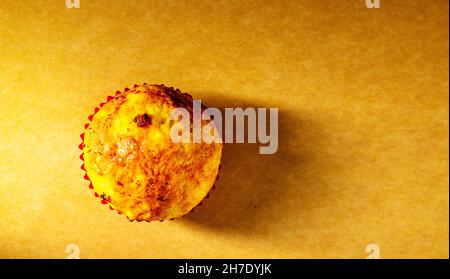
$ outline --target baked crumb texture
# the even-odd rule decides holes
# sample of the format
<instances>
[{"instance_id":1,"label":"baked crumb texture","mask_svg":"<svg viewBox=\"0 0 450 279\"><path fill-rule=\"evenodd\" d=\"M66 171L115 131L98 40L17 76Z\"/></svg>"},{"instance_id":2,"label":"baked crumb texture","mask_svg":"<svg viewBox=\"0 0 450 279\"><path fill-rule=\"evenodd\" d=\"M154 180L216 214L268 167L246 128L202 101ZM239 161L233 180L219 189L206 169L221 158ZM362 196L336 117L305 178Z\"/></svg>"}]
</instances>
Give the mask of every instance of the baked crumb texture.
<instances>
[{"instance_id":1,"label":"baked crumb texture","mask_svg":"<svg viewBox=\"0 0 450 279\"><path fill-rule=\"evenodd\" d=\"M172 143L170 136L170 129L178 120L170 121L170 113L174 108L183 107L189 111L192 117L192 98L189 94L161 85L149 85L145 83L141 85L134 85L133 89L125 88L122 92L117 91L115 96L108 96L107 101L94 110L94 114L88 117L90 121L85 127L85 131L81 136L82 142L79 147L83 151L80 157L83 161L82 170L86 171L84 178L91 182L89 186L101 200L102 204L108 205L120 214L124 214L130 221L161 221L180 217L188 213L205 198L213 187L218 175L223 144L189 143ZM202 125L209 123L203 120Z\"/></svg>"}]
</instances>

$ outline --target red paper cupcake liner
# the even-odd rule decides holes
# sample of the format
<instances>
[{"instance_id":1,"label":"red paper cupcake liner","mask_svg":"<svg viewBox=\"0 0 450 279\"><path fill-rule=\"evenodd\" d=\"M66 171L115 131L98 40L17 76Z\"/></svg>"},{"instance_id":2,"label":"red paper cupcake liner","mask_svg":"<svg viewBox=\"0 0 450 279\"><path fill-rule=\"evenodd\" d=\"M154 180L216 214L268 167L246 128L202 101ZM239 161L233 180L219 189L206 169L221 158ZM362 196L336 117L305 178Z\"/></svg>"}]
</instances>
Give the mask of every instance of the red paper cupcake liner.
<instances>
[{"instance_id":1,"label":"red paper cupcake liner","mask_svg":"<svg viewBox=\"0 0 450 279\"><path fill-rule=\"evenodd\" d=\"M89 177L86 170L84 163L84 139L85 131L80 136L82 141L78 147L82 152L79 157L82 162L81 169L84 173L84 179L89 181L89 189L94 190L94 196L101 199L101 204L106 205L108 204L107 200L96 192L95 191L92 182ZM117 90L114 97L110 95L106 97L106 102L101 102L98 107L94 107L94 112L90 115L88 117L89 122L84 124L84 130L88 129L89 126L92 121L94 116L100 109L102 107L107 103L115 98L122 93L121 91ZM186 214L179 217L168 219L172 221L173 220L182 218L186 216L191 213L193 213L195 209L202 206L202 205L205 200L210 198L211 194L216 188L216 184L219 178L219 174L217 174L216 179L213 185L204 198ZM131 222L135 221L140 222L144 221L149 222L153 222L149 220L132 220L127 217L127 219ZM109 206L110 210L114 210L120 215L123 213ZM126 92L130 91L129 87L125 87L123 92ZM222 167L222 164L219 164L219 168L218 173ZM135 88L140 85L136 84L132 87ZM147 83L143 83L144 86L148 85ZM162 222L166 220L158 220ZM223 151L224 145L222 148L222 153ZM163 84L160 85L165 87Z\"/></svg>"}]
</instances>

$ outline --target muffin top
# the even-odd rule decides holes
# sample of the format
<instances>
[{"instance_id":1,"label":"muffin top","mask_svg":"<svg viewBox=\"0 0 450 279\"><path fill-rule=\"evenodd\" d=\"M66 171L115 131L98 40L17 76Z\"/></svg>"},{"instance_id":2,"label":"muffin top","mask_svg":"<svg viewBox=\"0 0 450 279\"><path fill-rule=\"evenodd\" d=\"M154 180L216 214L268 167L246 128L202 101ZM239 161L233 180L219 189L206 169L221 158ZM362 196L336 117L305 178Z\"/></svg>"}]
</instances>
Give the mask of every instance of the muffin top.
<instances>
[{"instance_id":1,"label":"muffin top","mask_svg":"<svg viewBox=\"0 0 450 279\"><path fill-rule=\"evenodd\" d=\"M192 116L192 98L189 94L161 85L152 85L142 84L118 93L96 112L85 132L83 151L86 171L96 193L115 210L126 215L130 220L147 221L171 219L185 215L205 197L212 187L217 177L222 151L222 143L173 143L170 136L171 127L180 120L171 120L170 116L173 109L181 107L186 108Z\"/></svg>"}]
</instances>

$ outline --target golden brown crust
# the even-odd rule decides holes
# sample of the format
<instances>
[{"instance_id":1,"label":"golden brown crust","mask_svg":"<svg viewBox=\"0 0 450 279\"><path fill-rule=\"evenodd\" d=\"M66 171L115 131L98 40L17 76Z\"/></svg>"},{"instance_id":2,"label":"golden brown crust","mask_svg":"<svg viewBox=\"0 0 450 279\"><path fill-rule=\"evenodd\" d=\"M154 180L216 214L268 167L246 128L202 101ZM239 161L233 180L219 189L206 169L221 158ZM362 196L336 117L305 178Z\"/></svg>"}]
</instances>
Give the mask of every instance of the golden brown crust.
<instances>
[{"instance_id":1,"label":"golden brown crust","mask_svg":"<svg viewBox=\"0 0 450 279\"><path fill-rule=\"evenodd\" d=\"M86 131L84 145L85 168L94 188L106 203L118 211L123 213L131 220L161 220L179 217L186 214L204 198L214 184L220 162L222 144L188 143L175 144L170 139L170 127L175 122L170 120L170 112L176 107L185 107L192 114L192 97L188 94L160 85L149 85L143 84L127 90L112 99L97 112Z\"/></svg>"}]
</instances>

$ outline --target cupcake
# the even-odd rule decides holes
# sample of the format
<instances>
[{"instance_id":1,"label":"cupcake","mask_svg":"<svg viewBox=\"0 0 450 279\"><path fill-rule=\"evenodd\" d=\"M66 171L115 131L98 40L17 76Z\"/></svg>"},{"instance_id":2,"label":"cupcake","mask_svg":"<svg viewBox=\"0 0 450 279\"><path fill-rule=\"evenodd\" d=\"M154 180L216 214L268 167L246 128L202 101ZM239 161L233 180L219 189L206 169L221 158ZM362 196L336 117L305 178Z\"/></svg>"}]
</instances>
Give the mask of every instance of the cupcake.
<instances>
[{"instance_id":1,"label":"cupcake","mask_svg":"<svg viewBox=\"0 0 450 279\"><path fill-rule=\"evenodd\" d=\"M89 118L91 122L85 126L85 131L82 135L83 143L79 146L83 151L81 157L84 162L82 167L86 172L85 178L91 181L90 188L94 189L96 196L100 197L102 203L124 215L131 221L161 221L180 217L188 213L204 199L212 188L218 175L222 151L222 143L210 143L174 142L171 137L171 127L180 120L171 118L172 111L177 108L185 108L190 114L192 126L193 102L191 95L160 85L143 85L136 85L131 89L126 88L123 92L117 91L115 97L108 97L107 102L101 104ZM201 126L207 123L203 120Z\"/></svg>"}]
</instances>

